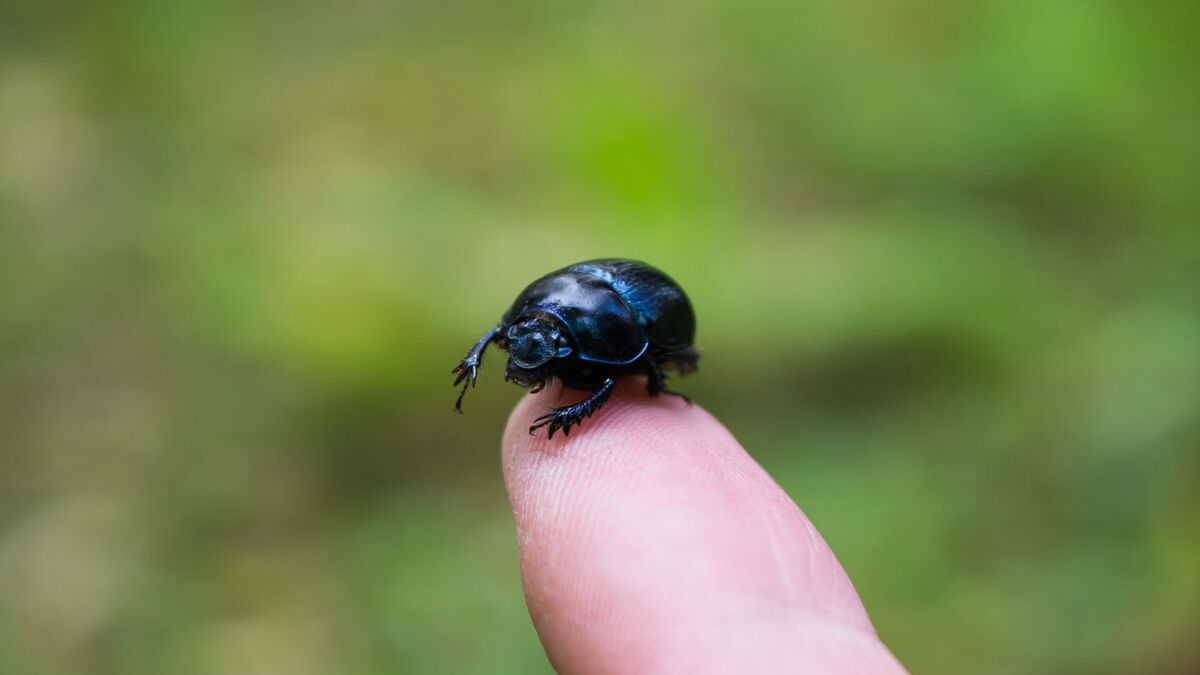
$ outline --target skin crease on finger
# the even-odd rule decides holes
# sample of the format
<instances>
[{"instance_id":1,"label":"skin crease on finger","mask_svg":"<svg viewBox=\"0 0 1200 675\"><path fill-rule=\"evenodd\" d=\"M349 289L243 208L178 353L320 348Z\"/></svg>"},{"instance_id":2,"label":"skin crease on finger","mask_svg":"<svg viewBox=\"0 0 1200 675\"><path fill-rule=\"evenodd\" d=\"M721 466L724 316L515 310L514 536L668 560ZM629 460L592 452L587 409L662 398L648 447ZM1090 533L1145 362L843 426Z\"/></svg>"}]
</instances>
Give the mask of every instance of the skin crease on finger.
<instances>
[{"instance_id":1,"label":"skin crease on finger","mask_svg":"<svg viewBox=\"0 0 1200 675\"><path fill-rule=\"evenodd\" d=\"M554 667L562 673L719 672L781 672L886 673L905 672L879 640L847 575L815 528L777 484L705 410L672 397L648 398L641 380L626 377L605 407L567 437L528 434L529 421L551 407L573 401L581 395L554 387L524 398L512 413L502 445L505 477L515 517L524 587L532 619Z\"/></svg>"}]
</instances>

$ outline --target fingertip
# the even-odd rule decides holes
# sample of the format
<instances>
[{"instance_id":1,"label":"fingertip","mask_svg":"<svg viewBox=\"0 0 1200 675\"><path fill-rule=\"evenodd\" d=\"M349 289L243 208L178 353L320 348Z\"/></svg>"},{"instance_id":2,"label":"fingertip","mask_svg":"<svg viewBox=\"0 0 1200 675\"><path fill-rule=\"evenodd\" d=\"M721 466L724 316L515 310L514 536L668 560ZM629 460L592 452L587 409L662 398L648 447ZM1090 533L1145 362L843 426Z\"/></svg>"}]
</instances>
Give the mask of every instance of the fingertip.
<instances>
[{"instance_id":1,"label":"fingertip","mask_svg":"<svg viewBox=\"0 0 1200 675\"><path fill-rule=\"evenodd\" d=\"M849 579L810 521L717 420L700 407L670 396L648 397L642 381L629 378L619 383L609 402L571 435L518 433L547 409L580 399L586 394L553 388L524 398L511 414L503 441L504 472L517 527L523 581L531 614L551 660L562 670L573 670L572 665L608 663L614 671L639 671L685 647L686 636L718 630L729 625L811 625L824 620L874 639L873 629Z\"/></svg>"}]
</instances>

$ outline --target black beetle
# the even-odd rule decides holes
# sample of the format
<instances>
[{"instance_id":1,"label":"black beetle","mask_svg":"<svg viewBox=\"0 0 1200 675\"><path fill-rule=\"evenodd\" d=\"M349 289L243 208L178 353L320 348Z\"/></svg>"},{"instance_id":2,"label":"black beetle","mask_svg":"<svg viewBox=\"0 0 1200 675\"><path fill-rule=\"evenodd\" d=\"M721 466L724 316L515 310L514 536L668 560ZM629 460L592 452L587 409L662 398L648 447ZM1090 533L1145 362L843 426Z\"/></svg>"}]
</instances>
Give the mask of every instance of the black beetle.
<instances>
[{"instance_id":1,"label":"black beetle","mask_svg":"<svg viewBox=\"0 0 1200 675\"><path fill-rule=\"evenodd\" d=\"M540 277L521 292L498 324L478 341L452 372L459 374L454 384L464 383L454 406L458 412L468 387L474 386L484 350L493 342L510 353L505 378L536 393L555 377L567 387L593 392L584 402L554 409L534 420L530 433L547 424L549 438L560 428L565 433L601 408L613 390L615 377L628 374L646 374L648 393L653 396L666 392L690 402L684 395L667 388L665 367L673 367L683 375L696 370L699 354L692 348L696 321L689 299L681 288L664 273L645 263L618 259L601 259L574 264Z\"/></svg>"}]
</instances>

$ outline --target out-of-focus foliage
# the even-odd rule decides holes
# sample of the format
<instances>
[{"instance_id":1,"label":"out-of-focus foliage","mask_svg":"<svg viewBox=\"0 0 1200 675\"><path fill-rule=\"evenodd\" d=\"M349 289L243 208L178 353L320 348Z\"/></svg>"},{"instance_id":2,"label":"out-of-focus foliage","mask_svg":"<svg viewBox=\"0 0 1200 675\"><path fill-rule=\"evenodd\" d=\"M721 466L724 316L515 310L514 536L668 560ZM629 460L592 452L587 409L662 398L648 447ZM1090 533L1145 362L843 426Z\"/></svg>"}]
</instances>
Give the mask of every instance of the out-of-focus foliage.
<instances>
[{"instance_id":1,"label":"out-of-focus foliage","mask_svg":"<svg viewBox=\"0 0 1200 675\"><path fill-rule=\"evenodd\" d=\"M452 415L451 366L531 277L578 259L620 254L666 268L691 294L699 316L702 372L679 386L723 419L817 523L851 573L885 641L914 672L1192 673L1200 668L1200 89L1197 3L1107 3L1083 0L607 3L58 2L0 8L0 673L248 673L547 672L520 594L512 527L499 476L497 435L518 392L487 368L461 419Z\"/></svg>"}]
</instances>

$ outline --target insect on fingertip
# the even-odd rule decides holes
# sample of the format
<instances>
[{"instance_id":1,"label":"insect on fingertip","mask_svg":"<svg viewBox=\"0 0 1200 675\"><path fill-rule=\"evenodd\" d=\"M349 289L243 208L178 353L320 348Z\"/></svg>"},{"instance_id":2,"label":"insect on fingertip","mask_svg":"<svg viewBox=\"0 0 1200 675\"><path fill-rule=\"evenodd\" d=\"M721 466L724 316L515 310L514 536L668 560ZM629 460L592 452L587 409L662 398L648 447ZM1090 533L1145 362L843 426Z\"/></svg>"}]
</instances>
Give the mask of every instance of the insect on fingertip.
<instances>
[{"instance_id":1,"label":"insect on fingertip","mask_svg":"<svg viewBox=\"0 0 1200 675\"><path fill-rule=\"evenodd\" d=\"M572 425L578 425L605 404L617 377L648 376L647 388L652 396L665 389L668 368L685 375L695 370L700 354L694 348L695 316L686 292L670 277L646 263L620 259L600 259L577 263L545 275L526 286L503 315L500 322L484 334L452 372L457 374L456 385L467 379L464 389L476 387L476 375L488 345L495 344L510 354L503 378L528 389L530 394L541 392L548 381L558 382L567 388L592 392L588 399L572 408L577 411L567 420L553 419L553 415L539 417L529 429L531 435L544 426L550 439L560 430L569 438Z\"/></svg>"}]
</instances>

